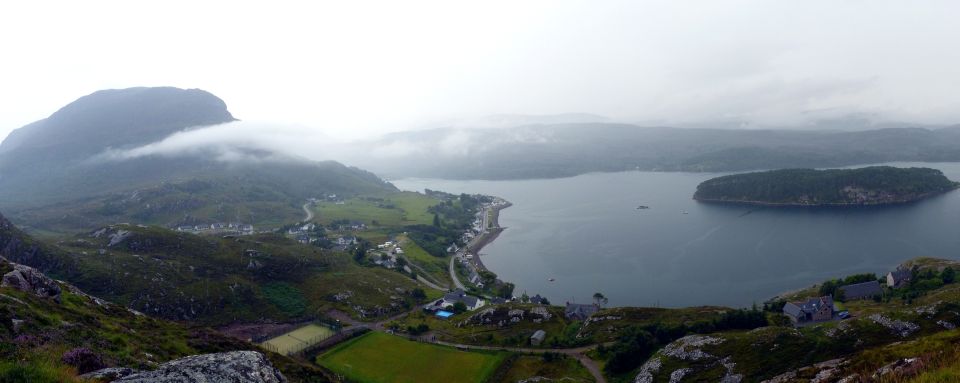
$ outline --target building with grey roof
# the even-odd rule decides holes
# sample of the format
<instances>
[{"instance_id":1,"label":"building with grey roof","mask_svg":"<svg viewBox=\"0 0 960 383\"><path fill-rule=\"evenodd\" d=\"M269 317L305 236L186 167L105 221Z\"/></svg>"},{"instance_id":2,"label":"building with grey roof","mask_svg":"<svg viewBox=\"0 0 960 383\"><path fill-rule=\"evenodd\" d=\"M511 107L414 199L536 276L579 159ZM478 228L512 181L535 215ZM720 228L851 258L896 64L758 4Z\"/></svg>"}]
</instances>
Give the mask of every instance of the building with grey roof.
<instances>
[{"instance_id":1,"label":"building with grey roof","mask_svg":"<svg viewBox=\"0 0 960 383\"><path fill-rule=\"evenodd\" d=\"M784 306L783 310L784 314L788 316L794 324L800 324L812 322L819 322L831 320L833 316L834 308L832 297L828 296L822 296L824 297L812 298L806 301L796 302L787 302Z\"/></svg>"},{"instance_id":2,"label":"building with grey roof","mask_svg":"<svg viewBox=\"0 0 960 383\"><path fill-rule=\"evenodd\" d=\"M466 306L468 310L474 310L481 307L485 304L484 300L474 296L468 295L461 289L457 289L444 295L442 306L447 307L452 307L456 302L461 302Z\"/></svg>"},{"instance_id":3,"label":"building with grey roof","mask_svg":"<svg viewBox=\"0 0 960 383\"><path fill-rule=\"evenodd\" d=\"M592 304L581 304L571 303L567 302L565 309L565 317L569 319L578 320L585 320L598 311L599 311L599 306Z\"/></svg>"},{"instance_id":4,"label":"building with grey roof","mask_svg":"<svg viewBox=\"0 0 960 383\"><path fill-rule=\"evenodd\" d=\"M866 282L843 286L839 287L838 290L842 292L842 297L846 300L871 299L875 296L879 296L883 295L883 291L878 281L874 280Z\"/></svg>"},{"instance_id":5,"label":"building with grey roof","mask_svg":"<svg viewBox=\"0 0 960 383\"><path fill-rule=\"evenodd\" d=\"M909 268L899 267L897 269L887 274L887 285L892 288L900 288L909 283L912 277L912 272Z\"/></svg>"}]
</instances>

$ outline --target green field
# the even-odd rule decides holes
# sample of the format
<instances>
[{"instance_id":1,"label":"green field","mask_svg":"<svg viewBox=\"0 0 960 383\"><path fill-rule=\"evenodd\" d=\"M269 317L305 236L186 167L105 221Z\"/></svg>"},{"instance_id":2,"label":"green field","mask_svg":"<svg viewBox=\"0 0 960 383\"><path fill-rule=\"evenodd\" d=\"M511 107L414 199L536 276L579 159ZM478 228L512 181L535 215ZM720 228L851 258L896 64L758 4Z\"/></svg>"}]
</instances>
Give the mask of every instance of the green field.
<instances>
[{"instance_id":1,"label":"green field","mask_svg":"<svg viewBox=\"0 0 960 383\"><path fill-rule=\"evenodd\" d=\"M316 221L325 224L335 220L345 219L359 221L371 226L380 226L399 227L408 225L423 224L428 225L432 223L433 216L426 210L430 207L440 202L438 199L414 192L399 192L376 196L357 197L345 200L343 204L338 204L326 201L318 203L314 208L316 215Z\"/></svg>"},{"instance_id":2,"label":"green field","mask_svg":"<svg viewBox=\"0 0 960 383\"><path fill-rule=\"evenodd\" d=\"M420 382L484 382L496 369L508 354L500 352L468 352L442 346L414 342L395 336L382 333L372 332L335 347L316 359L319 364L354 381L366 383L407 382L415 383Z\"/></svg>"},{"instance_id":3,"label":"green field","mask_svg":"<svg viewBox=\"0 0 960 383\"><path fill-rule=\"evenodd\" d=\"M260 345L265 348L283 355L288 355L296 353L308 347L312 346L329 337L335 334L334 331L327 327L315 324L310 324L264 342Z\"/></svg>"}]
</instances>

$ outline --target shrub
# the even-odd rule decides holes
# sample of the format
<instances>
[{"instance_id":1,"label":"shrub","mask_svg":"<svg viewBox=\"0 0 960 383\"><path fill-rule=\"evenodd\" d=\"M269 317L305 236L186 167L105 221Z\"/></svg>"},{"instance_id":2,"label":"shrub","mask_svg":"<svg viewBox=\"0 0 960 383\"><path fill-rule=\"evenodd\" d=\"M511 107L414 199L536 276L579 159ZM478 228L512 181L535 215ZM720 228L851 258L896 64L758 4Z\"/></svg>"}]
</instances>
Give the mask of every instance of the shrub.
<instances>
[{"instance_id":1,"label":"shrub","mask_svg":"<svg viewBox=\"0 0 960 383\"><path fill-rule=\"evenodd\" d=\"M100 356L88 348L84 347L78 347L70 350L64 353L61 358L62 362L76 368L81 374L98 370L104 368L105 366Z\"/></svg>"}]
</instances>

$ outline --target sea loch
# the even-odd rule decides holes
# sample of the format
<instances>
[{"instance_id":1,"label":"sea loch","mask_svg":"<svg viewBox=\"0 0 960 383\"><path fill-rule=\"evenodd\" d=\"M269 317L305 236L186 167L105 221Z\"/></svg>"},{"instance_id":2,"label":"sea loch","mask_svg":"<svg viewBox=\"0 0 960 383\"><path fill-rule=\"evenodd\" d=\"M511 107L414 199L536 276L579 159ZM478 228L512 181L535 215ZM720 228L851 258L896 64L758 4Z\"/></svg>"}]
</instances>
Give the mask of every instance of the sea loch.
<instances>
[{"instance_id":1,"label":"sea loch","mask_svg":"<svg viewBox=\"0 0 960 383\"><path fill-rule=\"evenodd\" d=\"M716 173L621 172L617 173L595 173L560 179L503 181L463 181L428 179L405 179L392 181L401 189L421 191L426 188L458 193L479 193L503 197L514 204L500 214L500 224L508 229L482 251L483 263L503 279L517 284L515 295L540 293L556 304L589 301L594 292L603 292L613 305L662 306L726 305L743 306L761 302L781 292L849 274L865 272L884 273L907 259L924 256L960 259L960 192L956 191L914 203L893 206L834 208L774 208L704 204L690 198L700 182L715 177ZM960 163L897 163L892 166L919 166L940 169L950 180L960 180ZM650 209L636 209L643 204Z\"/></svg>"}]
</instances>

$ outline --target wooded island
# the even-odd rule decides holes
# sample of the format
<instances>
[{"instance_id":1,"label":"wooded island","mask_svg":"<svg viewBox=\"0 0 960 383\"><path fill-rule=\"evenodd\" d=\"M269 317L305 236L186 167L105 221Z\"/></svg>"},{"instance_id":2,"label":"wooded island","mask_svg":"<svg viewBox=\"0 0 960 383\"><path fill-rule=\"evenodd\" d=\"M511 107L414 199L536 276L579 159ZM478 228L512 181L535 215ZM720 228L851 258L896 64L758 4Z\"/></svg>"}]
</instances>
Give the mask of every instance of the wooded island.
<instances>
[{"instance_id":1,"label":"wooded island","mask_svg":"<svg viewBox=\"0 0 960 383\"><path fill-rule=\"evenodd\" d=\"M826 170L804 169L787 169L722 176L705 181L698 186L693 198L702 202L736 203L777 206L828 206L896 204L914 201L956 189L960 184L950 180L939 170L927 168L899 168L887 166L875 166L855 169L830 169Z\"/></svg>"}]
</instances>

